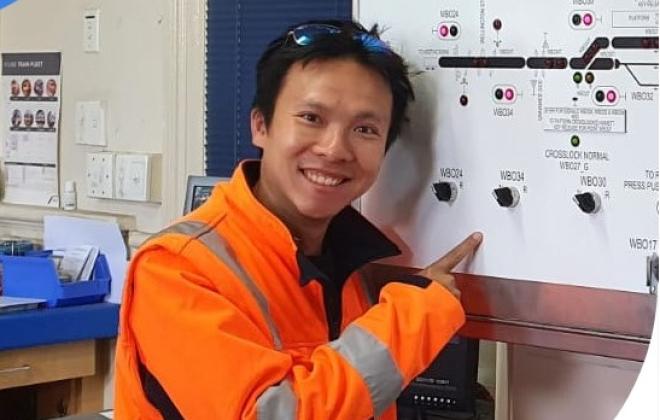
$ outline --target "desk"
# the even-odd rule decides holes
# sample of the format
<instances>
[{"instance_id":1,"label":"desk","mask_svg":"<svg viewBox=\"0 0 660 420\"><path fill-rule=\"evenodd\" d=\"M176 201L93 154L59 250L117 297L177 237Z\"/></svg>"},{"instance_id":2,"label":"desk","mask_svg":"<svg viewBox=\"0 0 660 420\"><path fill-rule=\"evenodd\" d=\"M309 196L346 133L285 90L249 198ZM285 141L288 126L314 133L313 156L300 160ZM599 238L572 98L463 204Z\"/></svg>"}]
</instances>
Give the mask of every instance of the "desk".
<instances>
[{"instance_id":1,"label":"desk","mask_svg":"<svg viewBox=\"0 0 660 420\"><path fill-rule=\"evenodd\" d=\"M0 412L6 412L22 403L21 412L31 411L39 418L57 415L99 411L103 408L104 368L108 366L109 350L108 339L116 337L118 329L119 305L104 303L59 308L43 309L0 314Z\"/></svg>"}]
</instances>

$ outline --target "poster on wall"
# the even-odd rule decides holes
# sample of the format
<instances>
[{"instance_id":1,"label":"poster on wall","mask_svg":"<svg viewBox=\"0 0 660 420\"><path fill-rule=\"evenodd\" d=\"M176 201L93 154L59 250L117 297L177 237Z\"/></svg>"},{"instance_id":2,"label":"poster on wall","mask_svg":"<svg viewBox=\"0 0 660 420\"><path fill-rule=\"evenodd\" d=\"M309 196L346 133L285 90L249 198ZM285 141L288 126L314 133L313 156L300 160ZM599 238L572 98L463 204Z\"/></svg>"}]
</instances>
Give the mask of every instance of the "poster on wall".
<instances>
[{"instance_id":1,"label":"poster on wall","mask_svg":"<svg viewBox=\"0 0 660 420\"><path fill-rule=\"evenodd\" d=\"M59 207L59 195L58 146L61 97L60 93L61 79L60 71L61 53L56 52L46 53L2 53L2 93L4 101L3 127L5 127L3 139L3 159L5 166L5 193L3 201L7 203L55 207Z\"/></svg>"}]
</instances>

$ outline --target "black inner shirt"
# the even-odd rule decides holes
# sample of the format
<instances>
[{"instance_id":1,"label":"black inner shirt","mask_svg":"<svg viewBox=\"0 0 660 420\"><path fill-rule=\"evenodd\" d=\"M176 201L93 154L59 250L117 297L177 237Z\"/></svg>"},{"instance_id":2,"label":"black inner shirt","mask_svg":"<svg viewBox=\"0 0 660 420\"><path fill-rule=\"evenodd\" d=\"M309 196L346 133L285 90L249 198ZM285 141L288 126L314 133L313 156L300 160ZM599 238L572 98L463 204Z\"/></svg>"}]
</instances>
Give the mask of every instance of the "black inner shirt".
<instances>
[{"instance_id":1,"label":"black inner shirt","mask_svg":"<svg viewBox=\"0 0 660 420\"><path fill-rule=\"evenodd\" d=\"M341 331L342 317L342 290L347 278L338 278L335 268L333 257L330 250L324 250L323 255L308 257L311 263L314 264L323 275L318 278L322 286L325 311L328 328L328 337L330 341L338 338Z\"/></svg>"},{"instance_id":2,"label":"black inner shirt","mask_svg":"<svg viewBox=\"0 0 660 420\"><path fill-rule=\"evenodd\" d=\"M375 260L399 254L398 248L354 209L350 206L345 208L330 221L323 244L321 256L305 256L299 249L297 253L297 260L300 271L300 281L301 287L305 287L310 281L318 281L322 286L329 341L338 338L341 331L342 319L342 290L347 280L351 274L366 264Z\"/></svg>"}]
</instances>

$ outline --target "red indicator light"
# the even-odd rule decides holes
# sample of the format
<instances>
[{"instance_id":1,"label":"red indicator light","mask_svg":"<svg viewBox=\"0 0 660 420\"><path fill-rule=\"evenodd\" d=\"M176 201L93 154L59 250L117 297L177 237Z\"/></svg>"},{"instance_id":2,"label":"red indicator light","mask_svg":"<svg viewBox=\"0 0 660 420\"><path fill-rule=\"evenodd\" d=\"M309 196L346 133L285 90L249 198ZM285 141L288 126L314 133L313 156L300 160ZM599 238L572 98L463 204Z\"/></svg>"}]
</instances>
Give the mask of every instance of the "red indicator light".
<instances>
[{"instance_id":1,"label":"red indicator light","mask_svg":"<svg viewBox=\"0 0 660 420\"><path fill-rule=\"evenodd\" d=\"M510 101L514 99L515 95L515 91L513 89L509 88L508 87L505 91L505 98Z\"/></svg>"},{"instance_id":2,"label":"red indicator light","mask_svg":"<svg viewBox=\"0 0 660 420\"><path fill-rule=\"evenodd\" d=\"M446 37L448 35L449 31L448 27L445 25L441 25L439 29L439 32L442 37Z\"/></svg>"},{"instance_id":3,"label":"red indicator light","mask_svg":"<svg viewBox=\"0 0 660 420\"><path fill-rule=\"evenodd\" d=\"M582 21L585 26L590 26L593 22L593 15L589 14L591 13L587 13L583 16Z\"/></svg>"}]
</instances>

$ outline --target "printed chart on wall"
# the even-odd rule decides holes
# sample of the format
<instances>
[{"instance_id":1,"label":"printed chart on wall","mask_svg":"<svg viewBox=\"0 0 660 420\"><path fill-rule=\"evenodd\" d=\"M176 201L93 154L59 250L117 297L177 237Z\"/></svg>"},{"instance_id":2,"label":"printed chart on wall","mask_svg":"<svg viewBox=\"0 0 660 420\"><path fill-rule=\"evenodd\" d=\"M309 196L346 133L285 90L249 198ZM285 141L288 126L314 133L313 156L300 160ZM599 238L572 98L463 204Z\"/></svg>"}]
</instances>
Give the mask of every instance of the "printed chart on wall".
<instances>
[{"instance_id":1,"label":"printed chart on wall","mask_svg":"<svg viewBox=\"0 0 660 420\"><path fill-rule=\"evenodd\" d=\"M61 54L56 52L49 53L2 53L2 90L5 103L3 119L5 126L3 156L6 172L6 186L3 202L54 207L59 207L58 148L60 105L60 72Z\"/></svg>"}]
</instances>

